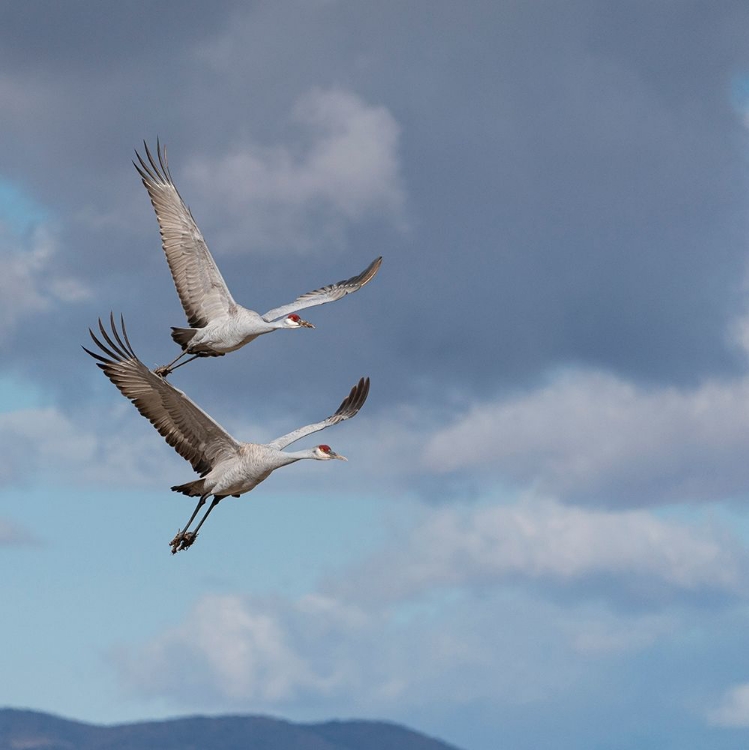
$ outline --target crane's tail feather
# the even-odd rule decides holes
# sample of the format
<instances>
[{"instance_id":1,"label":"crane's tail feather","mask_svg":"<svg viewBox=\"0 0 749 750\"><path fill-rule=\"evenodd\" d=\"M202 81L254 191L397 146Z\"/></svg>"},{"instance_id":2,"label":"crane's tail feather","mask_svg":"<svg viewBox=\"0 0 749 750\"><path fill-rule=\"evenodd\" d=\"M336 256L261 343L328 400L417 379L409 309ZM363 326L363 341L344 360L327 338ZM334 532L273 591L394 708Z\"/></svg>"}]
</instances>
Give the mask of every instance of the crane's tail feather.
<instances>
[{"instance_id":1,"label":"crane's tail feather","mask_svg":"<svg viewBox=\"0 0 749 750\"><path fill-rule=\"evenodd\" d=\"M199 479L180 485L172 486L170 490L194 497L199 497L205 494L205 483L204 479Z\"/></svg>"},{"instance_id":2,"label":"crane's tail feather","mask_svg":"<svg viewBox=\"0 0 749 750\"><path fill-rule=\"evenodd\" d=\"M197 329L193 328L186 328L172 327L172 339L184 350L186 350L190 342L197 332Z\"/></svg>"}]
</instances>

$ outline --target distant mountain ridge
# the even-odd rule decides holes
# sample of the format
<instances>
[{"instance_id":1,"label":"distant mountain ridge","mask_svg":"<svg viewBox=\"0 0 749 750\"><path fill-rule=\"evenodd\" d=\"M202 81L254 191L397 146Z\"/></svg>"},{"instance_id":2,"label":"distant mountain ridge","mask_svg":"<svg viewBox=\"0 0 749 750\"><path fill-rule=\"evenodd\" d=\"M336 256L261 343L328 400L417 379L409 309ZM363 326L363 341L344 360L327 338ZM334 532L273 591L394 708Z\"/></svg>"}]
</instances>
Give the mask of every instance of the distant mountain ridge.
<instances>
[{"instance_id":1,"label":"distant mountain ridge","mask_svg":"<svg viewBox=\"0 0 749 750\"><path fill-rule=\"evenodd\" d=\"M457 748L399 725L384 722L356 720L303 724L262 716L233 716L211 717L198 716L109 726L96 725L74 721L35 711L14 709L0 709L0 750L459 750Z\"/></svg>"}]
</instances>

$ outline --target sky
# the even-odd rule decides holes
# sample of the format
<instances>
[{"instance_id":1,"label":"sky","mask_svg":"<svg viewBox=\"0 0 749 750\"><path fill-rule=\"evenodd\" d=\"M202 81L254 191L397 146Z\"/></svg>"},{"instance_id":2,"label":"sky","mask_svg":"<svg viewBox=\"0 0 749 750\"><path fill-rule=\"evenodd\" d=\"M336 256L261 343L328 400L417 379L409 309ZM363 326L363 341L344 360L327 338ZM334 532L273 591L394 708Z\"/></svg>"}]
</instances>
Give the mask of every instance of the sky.
<instances>
[{"instance_id":1,"label":"sky","mask_svg":"<svg viewBox=\"0 0 749 750\"><path fill-rule=\"evenodd\" d=\"M262 713L302 721L357 717L399 722L468 750L744 749L749 732L749 8L740 1L345 2L340 0L105 2L27 2L0 5L0 553L2 602L0 706L37 709L89 722L115 723L193 714ZM239 440L264 442L331 414L361 375L372 378L371 395L357 417L297 446L327 442L349 462L301 462L277 472L251 494L221 503L190 550L171 556L168 543L192 511L193 501L168 490L195 475L80 350L99 317L123 313L135 352L152 368L177 355L168 328L184 324L147 195L131 163L136 147L166 143L171 172L239 303L262 312L384 260L378 276L354 296L304 312L316 329L274 333L224 358L197 361L170 378Z\"/></svg>"}]
</instances>

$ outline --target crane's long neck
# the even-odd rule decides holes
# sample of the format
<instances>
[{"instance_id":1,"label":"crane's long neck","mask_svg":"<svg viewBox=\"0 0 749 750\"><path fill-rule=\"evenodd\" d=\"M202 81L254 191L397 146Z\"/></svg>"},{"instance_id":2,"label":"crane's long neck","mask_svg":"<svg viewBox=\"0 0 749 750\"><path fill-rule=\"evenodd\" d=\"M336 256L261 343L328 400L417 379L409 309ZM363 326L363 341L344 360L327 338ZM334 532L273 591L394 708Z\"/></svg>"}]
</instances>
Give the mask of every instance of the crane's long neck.
<instances>
[{"instance_id":1,"label":"crane's long neck","mask_svg":"<svg viewBox=\"0 0 749 750\"><path fill-rule=\"evenodd\" d=\"M285 451L279 451L278 462L279 460L279 466L284 466L305 459L316 459L318 458L313 449L308 449L304 450L291 452Z\"/></svg>"},{"instance_id":2,"label":"crane's long neck","mask_svg":"<svg viewBox=\"0 0 749 750\"><path fill-rule=\"evenodd\" d=\"M238 306L233 318L238 328L242 331L249 331L255 336L265 334L286 326L284 317L278 321L265 321L257 312Z\"/></svg>"}]
</instances>

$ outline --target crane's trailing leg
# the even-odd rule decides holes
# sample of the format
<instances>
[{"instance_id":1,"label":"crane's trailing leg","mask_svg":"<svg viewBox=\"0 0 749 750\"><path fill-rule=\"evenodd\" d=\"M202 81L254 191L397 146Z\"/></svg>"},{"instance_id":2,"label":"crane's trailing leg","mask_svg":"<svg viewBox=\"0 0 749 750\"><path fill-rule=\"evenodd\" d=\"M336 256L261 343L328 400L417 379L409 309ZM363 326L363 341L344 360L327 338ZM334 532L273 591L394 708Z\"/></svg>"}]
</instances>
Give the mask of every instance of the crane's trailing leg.
<instances>
[{"instance_id":1,"label":"crane's trailing leg","mask_svg":"<svg viewBox=\"0 0 749 750\"><path fill-rule=\"evenodd\" d=\"M182 366L202 356L204 356L200 354L196 354L178 364L172 367L168 370L168 374Z\"/></svg>"},{"instance_id":2,"label":"crane's trailing leg","mask_svg":"<svg viewBox=\"0 0 749 750\"><path fill-rule=\"evenodd\" d=\"M172 554L188 547L193 543L197 532L187 532L188 529L194 520L200 509L205 503L209 493L201 496L188 522L183 530L179 530L178 532L170 543L172 550Z\"/></svg>"},{"instance_id":3,"label":"crane's trailing leg","mask_svg":"<svg viewBox=\"0 0 749 750\"><path fill-rule=\"evenodd\" d=\"M220 501L225 496L214 496L211 504L199 523L194 532L188 532L187 530L196 516L199 509L205 502L207 496L203 496L200 500L184 530L179 532L170 543L172 550L172 554L189 548L197 538L198 532L212 510Z\"/></svg>"},{"instance_id":4,"label":"crane's trailing leg","mask_svg":"<svg viewBox=\"0 0 749 750\"><path fill-rule=\"evenodd\" d=\"M214 497L214 499L203 517L196 528L194 532L188 532L183 535L183 538L176 551L180 551L186 549L193 544L198 534L199 530L214 507L219 503L223 496Z\"/></svg>"}]
</instances>

